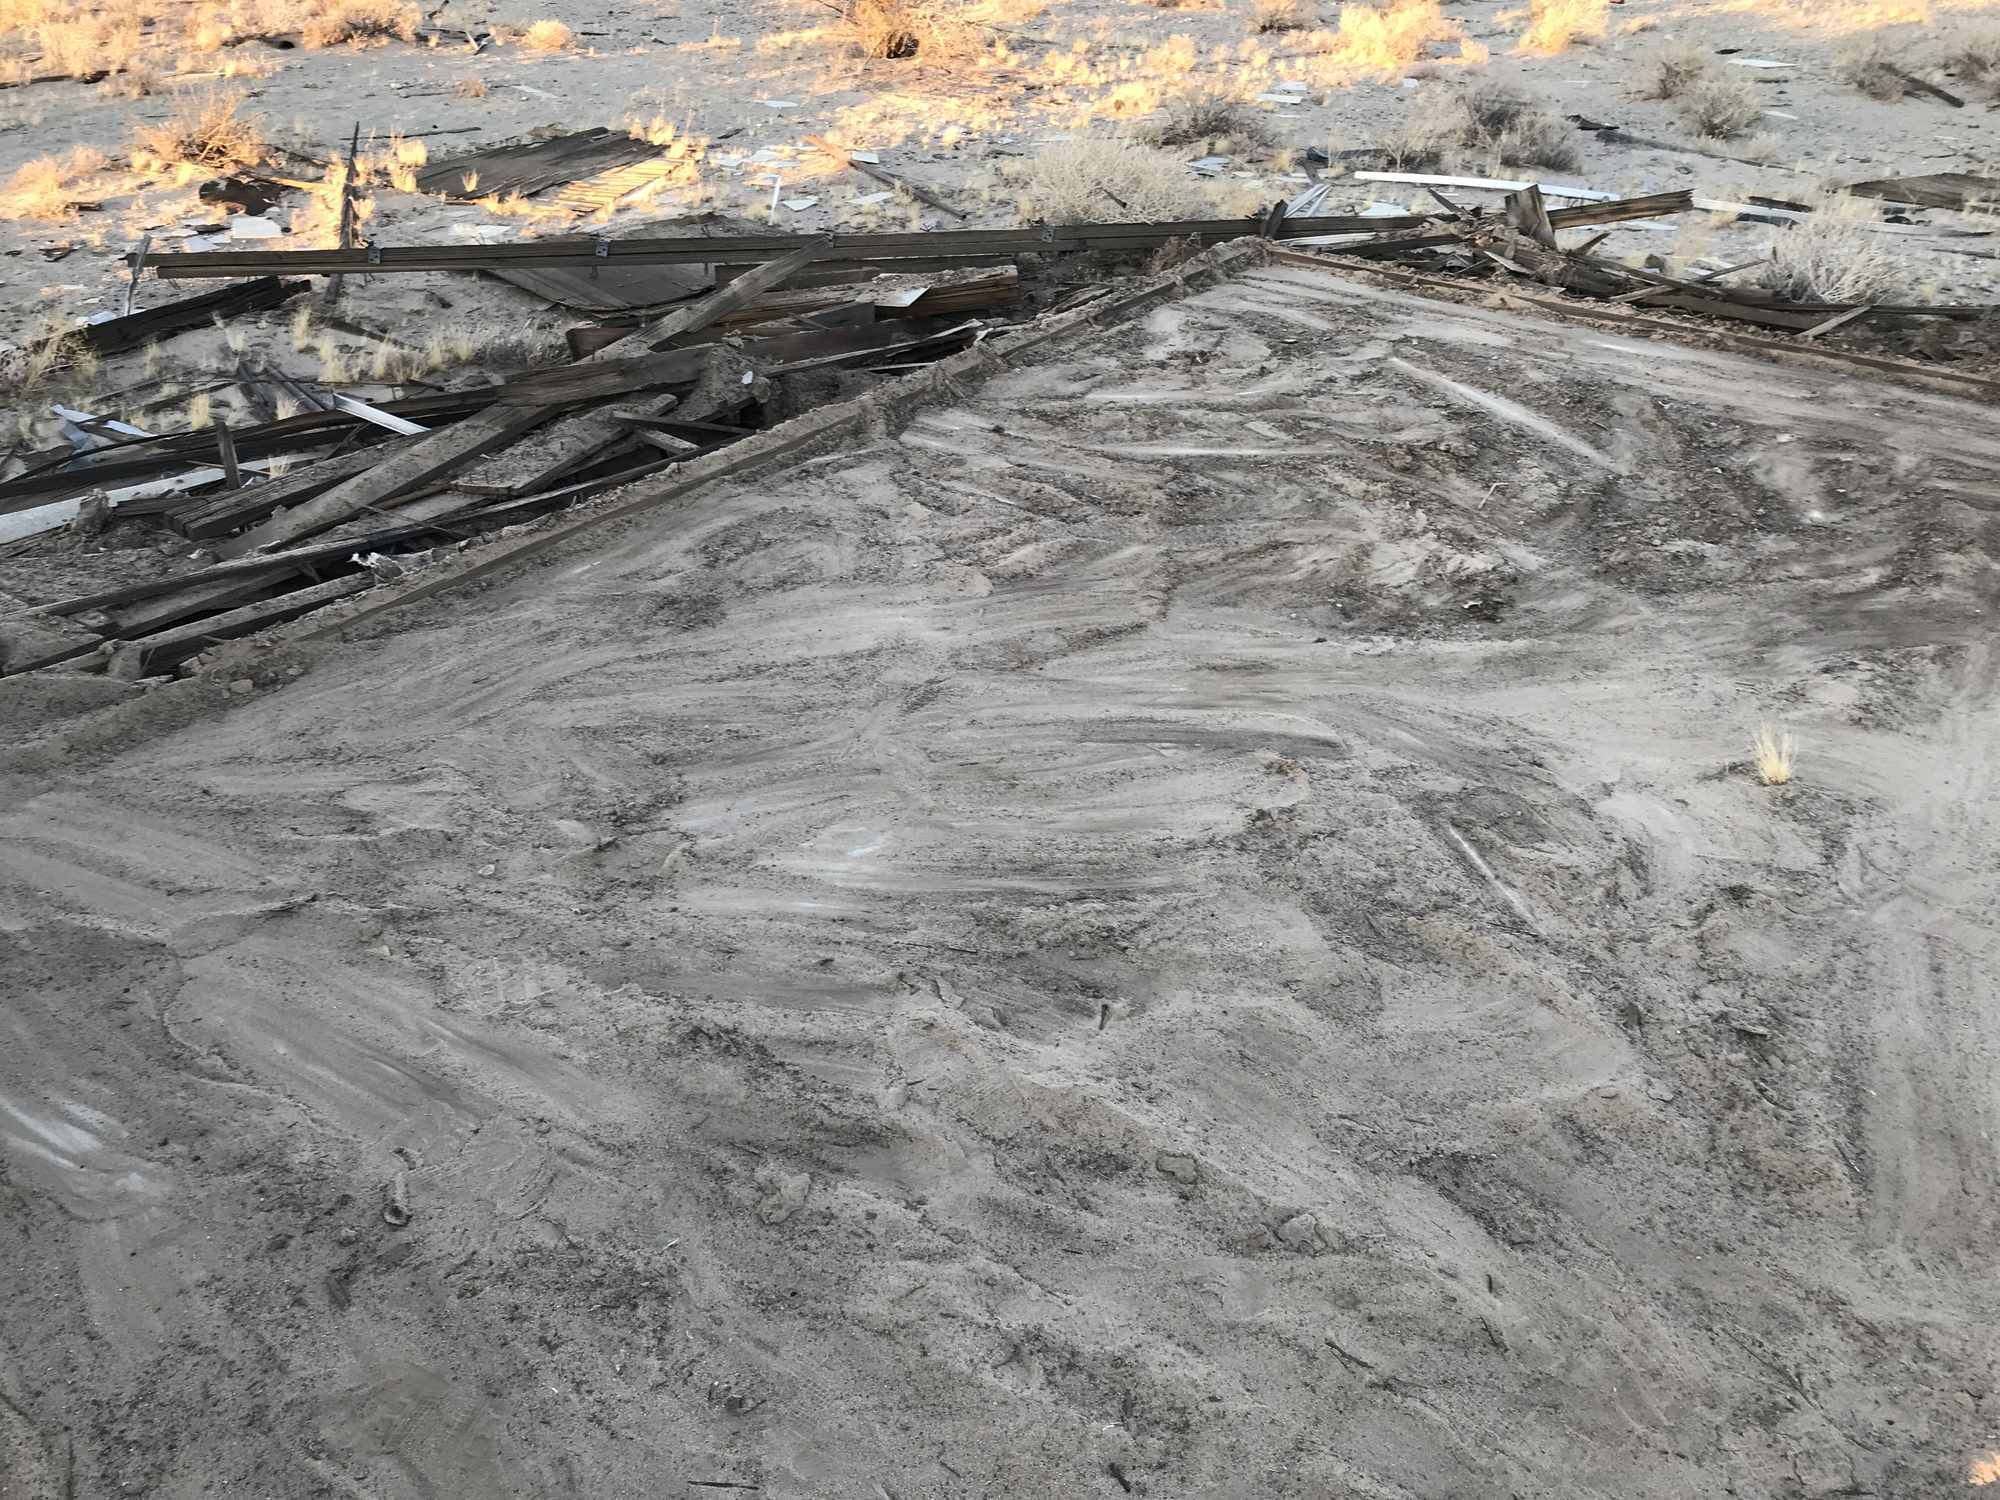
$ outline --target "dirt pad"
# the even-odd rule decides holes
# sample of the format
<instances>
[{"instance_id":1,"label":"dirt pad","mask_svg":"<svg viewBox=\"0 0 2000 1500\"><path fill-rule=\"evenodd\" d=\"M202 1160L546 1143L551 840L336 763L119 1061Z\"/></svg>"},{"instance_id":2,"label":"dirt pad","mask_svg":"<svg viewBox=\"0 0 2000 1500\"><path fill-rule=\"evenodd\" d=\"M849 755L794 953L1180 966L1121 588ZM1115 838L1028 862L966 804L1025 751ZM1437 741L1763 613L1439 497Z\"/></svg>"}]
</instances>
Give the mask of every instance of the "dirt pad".
<instances>
[{"instance_id":1,"label":"dirt pad","mask_svg":"<svg viewBox=\"0 0 2000 1500\"><path fill-rule=\"evenodd\" d=\"M1998 442L1986 411L1940 395L1439 302L1272 264L1045 352L861 445L699 496L582 552L414 607L290 677L273 669L177 731L6 773L0 1450L15 1495L1028 1497L1933 1497L1961 1491L1996 1439L1995 653ZM1796 780L1766 788L1742 764L1761 721L1799 735Z\"/></svg>"}]
</instances>

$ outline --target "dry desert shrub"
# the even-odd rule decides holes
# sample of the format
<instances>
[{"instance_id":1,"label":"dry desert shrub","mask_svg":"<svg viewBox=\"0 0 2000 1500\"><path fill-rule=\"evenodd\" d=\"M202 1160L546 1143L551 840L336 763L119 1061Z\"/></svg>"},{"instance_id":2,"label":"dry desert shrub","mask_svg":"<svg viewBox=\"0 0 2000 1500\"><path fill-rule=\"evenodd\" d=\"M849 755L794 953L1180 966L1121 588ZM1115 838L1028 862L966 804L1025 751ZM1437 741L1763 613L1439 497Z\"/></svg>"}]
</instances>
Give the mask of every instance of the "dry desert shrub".
<instances>
[{"instance_id":1,"label":"dry desert shrub","mask_svg":"<svg viewBox=\"0 0 2000 1500\"><path fill-rule=\"evenodd\" d=\"M41 56L21 69L22 76L85 76L122 70L133 63L148 41L139 6L113 14L98 11L35 6L17 11L24 19L12 25L0 25L0 30L26 38Z\"/></svg>"},{"instance_id":2,"label":"dry desert shrub","mask_svg":"<svg viewBox=\"0 0 2000 1500\"><path fill-rule=\"evenodd\" d=\"M333 0L305 19L299 27L302 43L309 48L325 48L343 44L394 40L413 41L423 16L417 4L394 0Z\"/></svg>"},{"instance_id":3,"label":"dry desert shrub","mask_svg":"<svg viewBox=\"0 0 2000 1500\"><path fill-rule=\"evenodd\" d=\"M450 97L460 99L484 98L488 92L483 78L472 76L460 80L453 85L450 91Z\"/></svg>"},{"instance_id":4,"label":"dry desert shrub","mask_svg":"<svg viewBox=\"0 0 2000 1500\"><path fill-rule=\"evenodd\" d=\"M34 320L32 326L20 336L20 346L0 352L0 395L19 396L45 388L85 391L94 388L101 361L83 340L72 319L49 313ZM33 417L22 413L20 430L25 437L32 429Z\"/></svg>"},{"instance_id":5,"label":"dry desert shrub","mask_svg":"<svg viewBox=\"0 0 2000 1500\"><path fill-rule=\"evenodd\" d=\"M1570 125L1521 94L1496 85L1483 85L1464 92L1430 89L1412 110L1403 127L1388 143L1388 152L1399 168L1427 169L1460 154L1480 155L1502 162L1567 170L1577 167L1580 159Z\"/></svg>"},{"instance_id":6,"label":"dry desert shrub","mask_svg":"<svg viewBox=\"0 0 2000 1500\"><path fill-rule=\"evenodd\" d=\"M1804 220L1774 232L1766 247L1768 261L1761 278L1764 285L1790 300L1842 304L1872 303L1890 299L1900 292L1904 280L1887 237L1873 230L1871 209L1857 200L1837 194L1822 196Z\"/></svg>"},{"instance_id":7,"label":"dry desert shrub","mask_svg":"<svg viewBox=\"0 0 2000 1500\"><path fill-rule=\"evenodd\" d=\"M135 100L149 96L160 89L162 82L160 75L150 68L140 64L126 70L115 73L98 84L98 91L107 96L129 100Z\"/></svg>"},{"instance_id":8,"label":"dry desert shrub","mask_svg":"<svg viewBox=\"0 0 2000 1500\"><path fill-rule=\"evenodd\" d=\"M1755 87L1746 80L1722 76L1713 72L1706 72L1690 84L1676 101L1676 113L1683 126L1698 136L1723 139L1737 135L1762 117L1762 104Z\"/></svg>"},{"instance_id":9,"label":"dry desert shrub","mask_svg":"<svg viewBox=\"0 0 2000 1500\"><path fill-rule=\"evenodd\" d=\"M2000 82L2000 29L1987 28L1960 34L1950 40L1941 63L1952 75L1961 80L1990 85Z\"/></svg>"},{"instance_id":10,"label":"dry desert shrub","mask_svg":"<svg viewBox=\"0 0 2000 1500\"><path fill-rule=\"evenodd\" d=\"M1438 0L1388 0L1384 5L1346 5L1341 9L1336 31L1315 33L1307 42L1325 57L1328 68L1351 77L1395 81L1405 75L1431 42L1462 39L1462 28L1443 16Z\"/></svg>"},{"instance_id":11,"label":"dry desert shrub","mask_svg":"<svg viewBox=\"0 0 2000 1500\"><path fill-rule=\"evenodd\" d=\"M1252 11L1253 30L1260 34L1307 30L1315 24L1317 18L1305 0L1254 0Z\"/></svg>"},{"instance_id":12,"label":"dry desert shrub","mask_svg":"<svg viewBox=\"0 0 2000 1500\"><path fill-rule=\"evenodd\" d=\"M1766 785L1783 785L1791 780L1794 768L1795 750L1793 739L1789 732L1781 734L1768 726L1760 726L1752 740L1753 768L1758 780Z\"/></svg>"},{"instance_id":13,"label":"dry desert shrub","mask_svg":"<svg viewBox=\"0 0 2000 1500\"><path fill-rule=\"evenodd\" d=\"M1091 136L1049 146L1016 173L1022 216L1054 224L1192 218L1214 206L1200 181L1190 176L1178 156L1108 136Z\"/></svg>"},{"instance_id":14,"label":"dry desert shrub","mask_svg":"<svg viewBox=\"0 0 2000 1500\"><path fill-rule=\"evenodd\" d=\"M77 181L103 168L105 161L104 153L88 147L76 147L61 157L45 157L28 162L12 174L0 192L0 213L10 218L56 221L72 218L80 201L76 189Z\"/></svg>"},{"instance_id":15,"label":"dry desert shrub","mask_svg":"<svg viewBox=\"0 0 2000 1500\"><path fill-rule=\"evenodd\" d=\"M1159 117L1134 130L1134 138L1145 145L1157 148L1198 146L1235 155L1252 146L1269 144L1272 135L1266 117L1239 102L1219 94L1189 90L1165 102Z\"/></svg>"},{"instance_id":16,"label":"dry desert shrub","mask_svg":"<svg viewBox=\"0 0 2000 1500\"><path fill-rule=\"evenodd\" d=\"M160 174L182 168L219 173L259 162L267 148L259 122L241 111L242 96L217 92L185 98L171 118L157 125L140 126L134 133L133 165Z\"/></svg>"},{"instance_id":17,"label":"dry desert shrub","mask_svg":"<svg viewBox=\"0 0 2000 1500\"><path fill-rule=\"evenodd\" d=\"M1869 38L1846 48L1836 55L1835 66L1838 77L1873 98L1887 102L1902 98L1907 88L1894 51L1881 38Z\"/></svg>"},{"instance_id":18,"label":"dry desert shrub","mask_svg":"<svg viewBox=\"0 0 2000 1500\"><path fill-rule=\"evenodd\" d=\"M1699 48L1690 44L1677 44L1665 48L1651 56L1644 65L1642 98L1658 100L1671 100L1679 97L1712 71L1708 56Z\"/></svg>"},{"instance_id":19,"label":"dry desert shrub","mask_svg":"<svg viewBox=\"0 0 2000 1500\"><path fill-rule=\"evenodd\" d=\"M842 24L862 56L881 59L920 58L931 63L964 59L979 50L981 38L967 16L963 0L847 0L841 11Z\"/></svg>"},{"instance_id":20,"label":"dry desert shrub","mask_svg":"<svg viewBox=\"0 0 2000 1500\"><path fill-rule=\"evenodd\" d=\"M544 17L532 23L520 35L520 45L527 51L540 54L552 54L569 49L575 39L571 27L559 20Z\"/></svg>"},{"instance_id":21,"label":"dry desert shrub","mask_svg":"<svg viewBox=\"0 0 2000 1500\"><path fill-rule=\"evenodd\" d=\"M1608 0L1531 0L1528 25L1520 39L1520 50L1532 55L1551 56L1561 53L1574 43L1593 43L1603 39L1608 29Z\"/></svg>"}]
</instances>

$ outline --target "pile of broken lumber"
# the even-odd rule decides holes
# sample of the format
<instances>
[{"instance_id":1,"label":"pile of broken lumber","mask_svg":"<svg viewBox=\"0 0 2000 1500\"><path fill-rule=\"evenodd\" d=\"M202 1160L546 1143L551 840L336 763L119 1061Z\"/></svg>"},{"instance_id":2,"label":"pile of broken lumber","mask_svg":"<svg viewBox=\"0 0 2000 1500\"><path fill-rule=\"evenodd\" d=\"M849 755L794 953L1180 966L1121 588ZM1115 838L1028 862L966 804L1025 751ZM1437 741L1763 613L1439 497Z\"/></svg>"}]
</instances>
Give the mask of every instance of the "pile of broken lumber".
<instances>
[{"instance_id":1,"label":"pile of broken lumber","mask_svg":"<svg viewBox=\"0 0 2000 1500\"><path fill-rule=\"evenodd\" d=\"M969 347L990 326L972 314L1010 305L1019 295L1013 268L895 292L864 283L788 289L785 284L828 253L824 242L809 242L652 321L574 331L575 362L533 370L506 382L371 406L342 395L256 427L216 427L161 437L71 412L78 449L0 482L0 537L141 514L201 545L190 571L46 605L7 621L0 676L57 666L140 678L175 669L212 645L293 618L408 570L412 558L558 510L736 442L754 430L775 379L834 366L894 372ZM294 454L308 458L279 473L275 466Z\"/></svg>"},{"instance_id":2,"label":"pile of broken lumber","mask_svg":"<svg viewBox=\"0 0 2000 1500\"><path fill-rule=\"evenodd\" d=\"M1686 280L1593 255L1604 235L1567 250L1557 243L1556 230L1682 211L1695 206L1689 193L1679 192L1550 211L1539 188L1531 184L1509 193L1499 214L1459 203L1433 187L1427 188L1439 211L1414 228L1397 227L1383 233L1324 247L1338 254L1444 274L1518 277L1582 297L1655 309L1669 309L1795 333L1808 340L1856 321L1916 318L1973 321L1990 315L1991 307L1944 304L1847 304L1790 300L1763 289L1723 284L1728 276L1764 265L1764 256Z\"/></svg>"}]
</instances>

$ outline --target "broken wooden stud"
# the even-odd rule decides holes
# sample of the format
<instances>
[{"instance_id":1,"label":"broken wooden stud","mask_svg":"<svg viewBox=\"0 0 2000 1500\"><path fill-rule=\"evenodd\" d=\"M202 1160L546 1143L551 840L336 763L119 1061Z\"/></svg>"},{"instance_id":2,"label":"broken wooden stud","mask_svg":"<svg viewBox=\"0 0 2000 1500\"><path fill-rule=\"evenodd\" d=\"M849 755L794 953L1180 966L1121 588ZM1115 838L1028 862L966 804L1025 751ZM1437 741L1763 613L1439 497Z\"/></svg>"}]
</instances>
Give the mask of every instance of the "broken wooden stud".
<instances>
[{"instance_id":1,"label":"broken wooden stud","mask_svg":"<svg viewBox=\"0 0 2000 1500\"><path fill-rule=\"evenodd\" d=\"M224 472L224 488L230 490L241 489L243 481L232 434L226 422L218 420L213 423L221 466Z\"/></svg>"}]
</instances>

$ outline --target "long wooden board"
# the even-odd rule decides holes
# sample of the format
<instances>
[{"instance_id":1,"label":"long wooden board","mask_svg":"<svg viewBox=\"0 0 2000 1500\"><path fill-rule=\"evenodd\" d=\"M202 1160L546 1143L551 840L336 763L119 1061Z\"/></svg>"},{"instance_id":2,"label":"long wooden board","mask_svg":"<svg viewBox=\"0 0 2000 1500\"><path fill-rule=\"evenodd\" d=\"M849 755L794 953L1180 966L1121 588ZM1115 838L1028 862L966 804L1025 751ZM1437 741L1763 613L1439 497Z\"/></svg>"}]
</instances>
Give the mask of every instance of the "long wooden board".
<instances>
[{"instance_id":1,"label":"long wooden board","mask_svg":"<svg viewBox=\"0 0 2000 1500\"><path fill-rule=\"evenodd\" d=\"M497 268L693 262L720 264L764 262L816 243L823 246L823 257L876 261L921 257L1031 254L1096 250L1136 251L1186 237L1213 242L1264 235L1263 217L908 233L811 236L797 234L627 239L554 238L507 246L373 246L358 250L191 252L158 257L154 273L167 280L276 274L391 273L492 270ZM1552 211L1549 222L1558 229L1678 211L1691 205L1690 193L1678 192ZM1277 238L1292 239L1342 233L1367 234L1422 227L1433 215L1377 217L1350 215L1289 219L1277 227Z\"/></svg>"}]
</instances>

